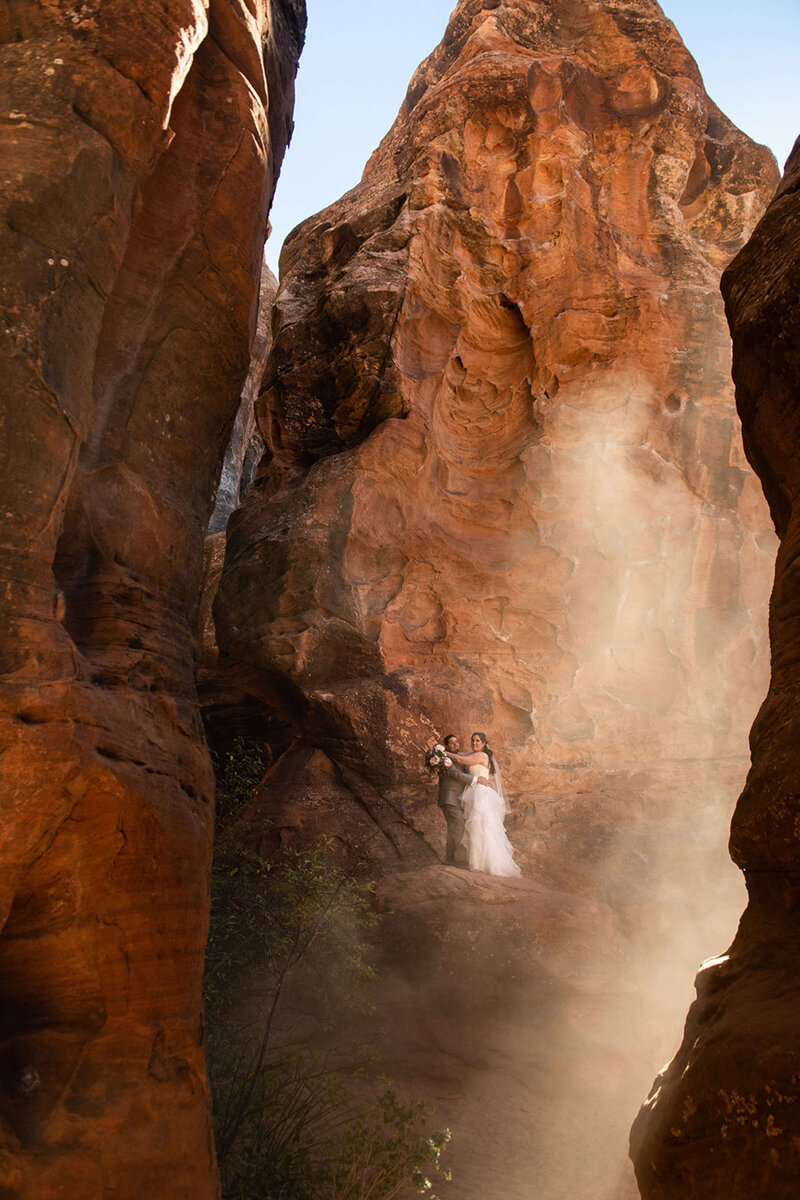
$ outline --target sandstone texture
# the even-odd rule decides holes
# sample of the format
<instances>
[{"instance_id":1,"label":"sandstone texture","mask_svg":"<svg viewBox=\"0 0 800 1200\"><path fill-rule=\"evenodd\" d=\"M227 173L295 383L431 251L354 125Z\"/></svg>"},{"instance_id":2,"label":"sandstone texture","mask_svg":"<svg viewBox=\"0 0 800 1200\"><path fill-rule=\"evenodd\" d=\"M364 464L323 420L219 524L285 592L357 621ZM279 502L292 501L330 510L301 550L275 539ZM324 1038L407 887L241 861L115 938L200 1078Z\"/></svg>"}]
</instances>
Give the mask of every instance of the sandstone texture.
<instances>
[{"instance_id":1,"label":"sandstone texture","mask_svg":"<svg viewBox=\"0 0 800 1200\"><path fill-rule=\"evenodd\" d=\"M440 45L415 74L397 121L351 192L293 232L283 250L270 353L256 415L268 449L254 488L231 518L214 616L218 657L207 625L213 722L247 724L275 755L250 815L270 818L264 845L301 844L327 834L343 861L423 880L436 892L418 905L405 891L393 909L414 933L385 945L399 997L421 1014L411 1042L389 1040L384 1052L437 1101L442 1122L453 1125L459 1199L536 1194L538 1200L626 1200L634 1186L626 1157L626 1131L642 1087L676 1046L696 964L729 943L742 902L740 879L724 853L725 827L746 773L746 733L767 687L766 610L776 543L762 495L742 451L730 377L730 343L718 290L720 273L751 233L779 180L772 156L733 127L706 95L694 61L652 0L462 0ZM503 767L513 809L507 824L526 878L556 895L595 949L574 956L570 989L595 988L596 1004L581 1009L553 978L567 931L536 909L542 893L513 890L514 919L486 934L474 890L457 902L438 893L445 830L422 751L449 731L485 729ZM451 1036L446 998L430 995L439 954L475 990ZM570 1106L554 1092L570 1043L582 1048ZM482 1003L494 966L474 971L494 936L504 982ZM606 933L616 980L595 981L593 964ZM536 940L537 979L513 948ZM544 1160L549 1138L567 1172ZM495 883L489 894L505 905L510 884ZM491 1154L481 1125L491 1109ZM440 1087L444 1044L452 1070ZM209 547L219 571L222 542ZM616 1125L607 1107L629 1112Z\"/></svg>"},{"instance_id":2,"label":"sandstone texture","mask_svg":"<svg viewBox=\"0 0 800 1200\"><path fill-rule=\"evenodd\" d=\"M598 804L574 797L603 794L601 828L622 820L647 787L735 797L745 773L744 735L767 685L766 634L752 616L765 606L775 545L762 497L742 455L729 375L729 341L718 289L719 273L750 233L778 180L773 158L733 127L705 94L695 62L651 0L464 3L454 13L442 43L416 72L397 120L351 193L294 231L283 250L271 349L257 415L269 451L256 489L232 519L215 619L222 660L238 687L263 703L276 744L293 756L281 769L298 802L320 771L335 774L362 822L380 795L415 838L387 836L386 857L423 863L438 819L421 763L423 749L449 730L486 729L502 763L515 806L534 831L597 816Z\"/></svg>"},{"instance_id":3,"label":"sandstone texture","mask_svg":"<svg viewBox=\"0 0 800 1200\"><path fill-rule=\"evenodd\" d=\"M800 1005L798 910L800 902L800 825L798 821L798 746L800 742L800 598L797 585L800 518L800 419L797 400L800 381L800 142L788 161L783 182L754 235L723 276L722 286L733 337L736 396L747 453L763 484L780 540L770 615L772 674L769 691L751 733L752 767L734 815L731 836L731 857L744 872L750 899L729 953L703 967L697 981L697 1000L689 1012L683 1044L674 1060L658 1080L633 1129L632 1145L642 1195L650 1200L748 1200L755 1196L792 1200L800 1193Z\"/></svg>"},{"instance_id":4,"label":"sandstone texture","mask_svg":"<svg viewBox=\"0 0 800 1200\"><path fill-rule=\"evenodd\" d=\"M3 835L0 852L0 1185L4 1198L206 1198L218 1194L205 1089L201 987L212 821L212 785L193 679L192 614L199 588L203 539L220 462L247 369L268 207L291 125L293 80L305 26L302 0L47 3L23 0L0 6L0 209L0 241L3 368L2 657L0 687Z\"/></svg>"}]
</instances>

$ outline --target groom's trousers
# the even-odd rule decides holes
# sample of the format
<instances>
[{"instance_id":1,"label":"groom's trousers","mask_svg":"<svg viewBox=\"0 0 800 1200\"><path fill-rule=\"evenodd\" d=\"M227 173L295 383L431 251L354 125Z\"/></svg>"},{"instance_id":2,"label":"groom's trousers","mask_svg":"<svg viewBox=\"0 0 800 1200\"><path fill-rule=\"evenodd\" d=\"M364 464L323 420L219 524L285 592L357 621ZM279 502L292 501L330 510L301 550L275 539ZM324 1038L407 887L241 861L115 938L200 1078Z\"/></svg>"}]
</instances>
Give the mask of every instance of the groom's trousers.
<instances>
[{"instance_id":1,"label":"groom's trousers","mask_svg":"<svg viewBox=\"0 0 800 1200\"><path fill-rule=\"evenodd\" d=\"M461 865L466 863L466 854L462 844L465 827L465 816L460 805L445 804L440 806L445 818L447 827L447 836L445 862L451 865Z\"/></svg>"}]
</instances>

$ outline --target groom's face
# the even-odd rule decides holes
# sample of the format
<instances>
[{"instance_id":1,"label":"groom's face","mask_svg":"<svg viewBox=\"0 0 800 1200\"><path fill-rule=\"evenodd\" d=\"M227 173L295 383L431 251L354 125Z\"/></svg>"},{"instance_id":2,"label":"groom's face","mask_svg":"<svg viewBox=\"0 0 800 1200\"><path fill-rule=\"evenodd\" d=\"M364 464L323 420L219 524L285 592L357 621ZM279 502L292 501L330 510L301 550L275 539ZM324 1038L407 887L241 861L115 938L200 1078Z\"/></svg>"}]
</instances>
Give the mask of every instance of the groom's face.
<instances>
[{"instance_id":1,"label":"groom's face","mask_svg":"<svg viewBox=\"0 0 800 1200\"><path fill-rule=\"evenodd\" d=\"M451 736L446 739L445 745L445 749L453 753L457 753L459 750L459 739L455 736Z\"/></svg>"}]
</instances>

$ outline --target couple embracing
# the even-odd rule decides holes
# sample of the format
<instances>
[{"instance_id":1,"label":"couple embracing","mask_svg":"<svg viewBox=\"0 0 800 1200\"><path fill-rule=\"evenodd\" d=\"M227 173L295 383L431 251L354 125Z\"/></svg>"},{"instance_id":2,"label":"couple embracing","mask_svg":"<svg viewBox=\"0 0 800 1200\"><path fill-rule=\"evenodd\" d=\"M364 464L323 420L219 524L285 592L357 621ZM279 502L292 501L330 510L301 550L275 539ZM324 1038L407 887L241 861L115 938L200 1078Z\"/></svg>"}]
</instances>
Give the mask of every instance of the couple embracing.
<instances>
[{"instance_id":1,"label":"couple embracing","mask_svg":"<svg viewBox=\"0 0 800 1200\"><path fill-rule=\"evenodd\" d=\"M458 737L450 733L428 757L428 764L439 773L439 789L438 800L447 824L446 864L467 866L472 870L500 876L517 876L522 873L514 861L512 848L504 830L504 817L508 809L503 790L500 769L484 733L474 732L471 738L472 753L461 754Z\"/></svg>"}]
</instances>

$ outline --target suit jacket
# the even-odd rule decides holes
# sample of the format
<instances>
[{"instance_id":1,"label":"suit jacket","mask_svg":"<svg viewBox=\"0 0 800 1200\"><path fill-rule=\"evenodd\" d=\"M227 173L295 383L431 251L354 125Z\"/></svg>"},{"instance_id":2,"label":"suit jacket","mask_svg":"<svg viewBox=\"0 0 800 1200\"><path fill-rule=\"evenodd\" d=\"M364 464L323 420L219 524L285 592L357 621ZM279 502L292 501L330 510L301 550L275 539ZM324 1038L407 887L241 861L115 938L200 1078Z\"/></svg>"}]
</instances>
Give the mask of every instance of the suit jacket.
<instances>
[{"instance_id":1,"label":"suit jacket","mask_svg":"<svg viewBox=\"0 0 800 1200\"><path fill-rule=\"evenodd\" d=\"M464 787L472 782L473 776L458 764L453 763L450 767L443 766L439 768L438 792L438 804L443 807L448 806L461 807L460 800Z\"/></svg>"}]
</instances>

